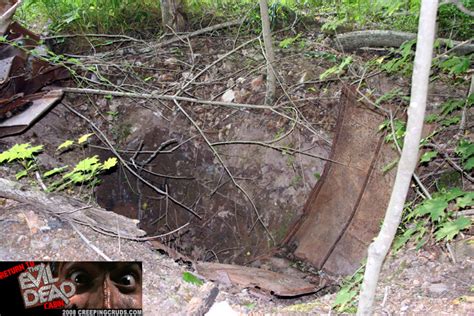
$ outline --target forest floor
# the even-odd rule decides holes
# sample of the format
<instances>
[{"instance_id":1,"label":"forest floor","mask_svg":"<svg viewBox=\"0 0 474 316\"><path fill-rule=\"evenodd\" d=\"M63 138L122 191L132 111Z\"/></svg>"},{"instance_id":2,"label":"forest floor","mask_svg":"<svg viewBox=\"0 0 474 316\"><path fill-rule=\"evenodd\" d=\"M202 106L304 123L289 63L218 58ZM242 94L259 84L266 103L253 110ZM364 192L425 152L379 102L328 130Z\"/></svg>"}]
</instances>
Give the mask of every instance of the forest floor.
<instances>
[{"instance_id":1,"label":"forest floor","mask_svg":"<svg viewBox=\"0 0 474 316\"><path fill-rule=\"evenodd\" d=\"M453 242L453 256L448 255L438 247L416 251L409 247L388 258L383 267L377 294L375 307L377 315L474 315L474 299L470 291L473 283L473 243L471 238ZM2 200L0 223L0 237L3 241L0 245L0 260L22 261L26 260L63 261L89 261L103 260L68 224L39 211L32 206L9 200ZM191 270L188 265L176 263L173 259L156 251L147 243L122 240L100 234L88 227L80 227L80 231L87 237L89 243L97 247L113 260L126 261L133 261L138 259L143 262L143 306L145 315L186 315L191 299L199 295L200 287L184 281L182 276L183 272ZM298 315L338 314L330 309L335 298L335 293L315 294L295 299L280 299L249 290L219 285L220 291L215 302L230 306L236 315L241 314L261 315L265 314ZM233 315L228 309L212 315Z\"/></svg>"},{"instance_id":2,"label":"forest floor","mask_svg":"<svg viewBox=\"0 0 474 316\"><path fill-rule=\"evenodd\" d=\"M80 155L99 154L101 158L110 156L98 140L92 140L88 147L58 155L55 148L67 139L75 139L97 128L103 131L111 145L123 151L129 161L138 158L145 160L159 145L175 139L181 151L174 157L159 152L161 169L149 169L154 172L173 176L159 182L162 190L169 188L189 204L200 203L205 223L191 228L188 232L159 240L195 260L245 263L266 252L269 248L263 228L256 225L255 215L229 179L223 177L221 167L207 147L206 141L213 143L234 139L251 140L262 146L293 146L314 156L291 159L284 150L252 150L250 144L219 151L237 180L245 183L251 196L258 197L258 209L264 209L263 216L273 220L273 233L283 222L287 225L300 215L307 196L324 168L324 158L328 157L337 115L338 103L343 85L355 84L376 99L398 87L401 96L391 101L401 107L403 97L409 95L409 79L372 70L366 74L365 61L379 56L366 53L354 57L355 61L346 73L322 81L318 76L344 56L324 42L309 36L300 47L280 48L277 52L280 85L275 108L290 104L289 96L298 114L295 121L286 119L291 112L268 113L257 108L240 110L185 103L180 110L172 101L156 101L145 97L123 98L117 96L90 94L83 95L67 94L63 102L87 117L88 121L82 120L60 104L22 135L2 139L4 149L16 143L28 142L45 144L45 151L38 159L45 169L76 162ZM123 55L89 55L90 51L80 52L82 69L75 81L65 84L74 88L79 83L84 87L113 91L175 94L206 100L258 105L263 103L265 91L265 63L257 40L239 48L232 38L222 33L197 37L143 53L133 53L154 43L132 44ZM193 269L191 265L153 250L150 243L123 240L103 235L87 227L79 227L90 243L85 242L67 223L38 211L35 207L10 200L1 200L0 212L0 260L102 260L89 245L93 244L114 260L142 260L144 269L144 315L183 315L187 313L191 299L199 295L200 287L183 280L182 272ZM474 241L469 235L462 235L448 247L430 243L418 250L409 243L401 250L387 259L383 267L376 299L376 313L382 315L474 315L474 296L472 292L474 281ZM68 192L89 200L94 196L104 208L154 224L142 226L151 234L161 234L178 228L193 217L173 208L138 185L134 188L142 191L139 200L126 190L114 191L117 183L133 182L122 168L120 179L108 174L95 190L85 187ZM337 286L328 287L315 294L285 300L251 289L218 285L220 291L214 308L231 308L237 314L331 314ZM446 99L464 97L467 88L437 81L432 84L429 110L433 111ZM13 177L10 169L2 168L1 177ZM235 204L234 214L228 215L228 203ZM233 315L229 309L211 315ZM244 234L255 224L255 235ZM192 187L201 193L192 195ZM166 205L166 213L157 211ZM187 110L194 123L184 114ZM240 206L244 215L237 214ZM261 182L254 180L257 173ZM214 200L204 198L216 195Z\"/></svg>"}]
</instances>

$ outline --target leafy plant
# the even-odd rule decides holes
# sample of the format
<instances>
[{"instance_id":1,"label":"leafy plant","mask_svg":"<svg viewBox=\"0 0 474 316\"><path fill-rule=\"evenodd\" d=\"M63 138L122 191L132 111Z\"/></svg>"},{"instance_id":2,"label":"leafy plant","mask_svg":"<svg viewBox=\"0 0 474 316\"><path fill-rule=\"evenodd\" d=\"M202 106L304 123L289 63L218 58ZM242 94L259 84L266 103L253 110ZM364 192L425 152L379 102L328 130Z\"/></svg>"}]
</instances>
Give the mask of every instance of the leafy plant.
<instances>
[{"instance_id":1,"label":"leafy plant","mask_svg":"<svg viewBox=\"0 0 474 316\"><path fill-rule=\"evenodd\" d=\"M301 36L301 33L300 33L294 37L292 37L286 38L281 41L280 40L279 47L285 49L286 49L293 45L294 45L295 42L298 41Z\"/></svg>"},{"instance_id":2,"label":"leafy plant","mask_svg":"<svg viewBox=\"0 0 474 316\"><path fill-rule=\"evenodd\" d=\"M387 131L384 141L387 143L394 142L392 141L396 140L399 147L402 148L403 140L405 136L406 132L406 122L403 121L399 119L394 119L393 122L389 120L385 120L379 127L379 131ZM392 129L392 125L393 123L393 127Z\"/></svg>"},{"instance_id":3,"label":"leafy plant","mask_svg":"<svg viewBox=\"0 0 474 316\"><path fill-rule=\"evenodd\" d=\"M413 68L414 49L415 43L416 45L416 40L410 40L402 44L399 49L392 50L392 54L396 56L385 63L381 65L381 68L389 73L400 73L404 75L407 75L411 73Z\"/></svg>"},{"instance_id":4,"label":"leafy plant","mask_svg":"<svg viewBox=\"0 0 474 316\"><path fill-rule=\"evenodd\" d=\"M473 143L466 139L461 139L455 151L457 155L461 158L461 163L465 171L471 171L474 167L474 143Z\"/></svg>"},{"instance_id":5,"label":"leafy plant","mask_svg":"<svg viewBox=\"0 0 474 316\"><path fill-rule=\"evenodd\" d=\"M98 175L114 167L117 163L117 158L113 157L109 158L103 162L100 162L98 157L96 154L95 156L86 158L82 160L76 165L72 171L66 174L59 180L53 183L48 187L48 191L60 191L71 185L80 184L92 183L92 185L96 185L99 182Z\"/></svg>"},{"instance_id":6,"label":"leafy plant","mask_svg":"<svg viewBox=\"0 0 474 316\"><path fill-rule=\"evenodd\" d=\"M199 278L193 274L189 272L186 271L185 273L184 271L182 277L184 282L190 283L194 285L200 286L204 284L204 282Z\"/></svg>"},{"instance_id":7,"label":"leafy plant","mask_svg":"<svg viewBox=\"0 0 474 316\"><path fill-rule=\"evenodd\" d=\"M404 244L410 240L414 240L417 244L417 248L421 247L427 240L425 237L426 233L430 231L427 227L428 223L432 225L436 241L450 241L463 230L469 228L471 224L471 220L463 216L455 217L455 211L474 206L474 192L466 192L458 188L446 190L442 190L434 194L432 199L426 199L413 208L409 207L405 208L405 215L403 221L408 228L402 229L402 233L397 236L392 249L397 252Z\"/></svg>"},{"instance_id":8,"label":"leafy plant","mask_svg":"<svg viewBox=\"0 0 474 316\"><path fill-rule=\"evenodd\" d=\"M359 292L360 286L364 276L365 265L364 265L356 271L353 275L343 280L339 291L336 296L335 300L332 305L332 308L335 309L339 313L355 313L357 309L356 308L356 297Z\"/></svg>"},{"instance_id":9,"label":"leafy plant","mask_svg":"<svg viewBox=\"0 0 474 316\"><path fill-rule=\"evenodd\" d=\"M344 58L344 60L338 65L332 67L328 69L323 73L320 75L319 79L322 80L323 80L332 75L338 75L342 73L352 62L353 60L351 56L347 56L349 57Z\"/></svg>"},{"instance_id":10,"label":"leafy plant","mask_svg":"<svg viewBox=\"0 0 474 316\"><path fill-rule=\"evenodd\" d=\"M375 102L378 106L379 105L385 102L389 102L397 99L401 99L402 101L409 102L409 97L405 96L400 88L395 88L390 91L379 97Z\"/></svg>"},{"instance_id":11,"label":"leafy plant","mask_svg":"<svg viewBox=\"0 0 474 316\"><path fill-rule=\"evenodd\" d=\"M465 73L469 68L471 63L470 58L466 57L452 56L439 63L438 65L440 69L446 72L450 75L459 75Z\"/></svg>"},{"instance_id":12,"label":"leafy plant","mask_svg":"<svg viewBox=\"0 0 474 316\"><path fill-rule=\"evenodd\" d=\"M24 169L16 174L16 180L28 175L28 172L37 170L36 157L43 149L42 145L32 147L30 143L25 144L16 144L12 147L4 152L0 153L0 164L7 162L7 163L18 162Z\"/></svg>"}]
</instances>

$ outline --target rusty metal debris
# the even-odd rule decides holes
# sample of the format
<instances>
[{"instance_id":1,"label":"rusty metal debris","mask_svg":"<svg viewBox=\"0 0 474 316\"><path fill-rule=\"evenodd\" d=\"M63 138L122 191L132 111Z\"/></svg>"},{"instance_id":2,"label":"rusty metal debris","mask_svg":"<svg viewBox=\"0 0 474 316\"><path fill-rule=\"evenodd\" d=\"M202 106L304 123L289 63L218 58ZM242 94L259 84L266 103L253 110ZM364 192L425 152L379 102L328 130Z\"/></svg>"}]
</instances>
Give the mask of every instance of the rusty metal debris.
<instances>
[{"instance_id":1,"label":"rusty metal debris","mask_svg":"<svg viewBox=\"0 0 474 316\"><path fill-rule=\"evenodd\" d=\"M336 130L336 134L330 158L343 164L327 163L322 177L313 190L304 208L304 214L300 221L289 234L286 239L291 248L296 247L294 251L295 256L310 263L316 267L332 274L352 274L357 270L366 255L368 246L379 230L389 199L394 178L394 172L383 173L382 169L397 157L396 152L385 143L377 128L384 121L384 116L358 100L356 94L351 89L344 89L341 99L341 107Z\"/></svg>"},{"instance_id":2,"label":"rusty metal debris","mask_svg":"<svg viewBox=\"0 0 474 316\"><path fill-rule=\"evenodd\" d=\"M46 92L39 91L44 87L56 81L65 79L69 77L69 72L64 67L52 65L38 56L43 49L40 42L40 37L15 22L11 22L11 17L21 1L10 1L0 5L0 34L6 39L6 43L0 44L0 137L22 132L62 97L62 90Z\"/></svg>"}]
</instances>

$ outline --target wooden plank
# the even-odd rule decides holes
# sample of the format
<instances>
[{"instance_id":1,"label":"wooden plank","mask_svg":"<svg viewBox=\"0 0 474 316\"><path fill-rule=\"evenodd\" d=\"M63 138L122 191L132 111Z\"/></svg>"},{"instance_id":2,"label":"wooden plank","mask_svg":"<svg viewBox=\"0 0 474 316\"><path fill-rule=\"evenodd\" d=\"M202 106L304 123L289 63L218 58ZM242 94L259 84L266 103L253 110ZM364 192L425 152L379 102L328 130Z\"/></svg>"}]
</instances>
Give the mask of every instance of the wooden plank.
<instances>
[{"instance_id":1,"label":"wooden plank","mask_svg":"<svg viewBox=\"0 0 474 316\"><path fill-rule=\"evenodd\" d=\"M257 288L274 295L288 297L303 295L315 292L320 288L299 278L267 270L256 268L234 265L215 263L200 262L195 265L198 273L209 280L226 283L245 288Z\"/></svg>"}]
</instances>

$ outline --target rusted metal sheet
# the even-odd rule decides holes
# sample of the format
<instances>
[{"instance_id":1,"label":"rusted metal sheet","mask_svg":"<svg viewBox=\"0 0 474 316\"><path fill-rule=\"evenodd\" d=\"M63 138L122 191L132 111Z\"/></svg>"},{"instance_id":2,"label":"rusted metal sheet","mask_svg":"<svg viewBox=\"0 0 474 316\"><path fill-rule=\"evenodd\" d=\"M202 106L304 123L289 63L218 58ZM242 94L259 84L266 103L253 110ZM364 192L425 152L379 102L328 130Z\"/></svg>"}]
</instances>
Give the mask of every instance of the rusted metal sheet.
<instances>
[{"instance_id":1,"label":"rusted metal sheet","mask_svg":"<svg viewBox=\"0 0 474 316\"><path fill-rule=\"evenodd\" d=\"M31 124L50 108L54 103L61 99L63 92L60 90L53 90L51 91L38 93L24 97L12 102L4 107L0 106L0 115L4 114L4 110L9 110L10 106L13 112L10 119L0 122L0 137L16 134L22 132L27 129L30 124ZM17 114L13 111L17 110L18 108L21 112ZM27 107L28 109L21 111Z\"/></svg>"},{"instance_id":2,"label":"rusted metal sheet","mask_svg":"<svg viewBox=\"0 0 474 316\"><path fill-rule=\"evenodd\" d=\"M257 288L269 294L286 297L291 297L316 292L320 288L299 278L267 270L242 266L226 264L200 262L196 264L196 269L199 274L210 280L231 285L252 289Z\"/></svg>"},{"instance_id":3,"label":"rusted metal sheet","mask_svg":"<svg viewBox=\"0 0 474 316\"><path fill-rule=\"evenodd\" d=\"M319 268L333 274L351 274L360 266L360 262L366 255L368 245L377 234L387 206L394 178L393 172L383 173L382 168L396 157L396 153L387 145L383 143L382 135L378 131L378 126L384 121L384 116L358 100L352 90L345 88L341 100L341 107L330 159L339 163L328 163L320 180L313 190L305 206L304 215L288 240L292 246L296 246L294 253L296 257L307 261Z\"/></svg>"},{"instance_id":4,"label":"rusted metal sheet","mask_svg":"<svg viewBox=\"0 0 474 316\"><path fill-rule=\"evenodd\" d=\"M21 4L21 0L2 0L0 3L0 35L3 35L10 24L11 22L12 17L19 5Z\"/></svg>"},{"instance_id":5,"label":"rusted metal sheet","mask_svg":"<svg viewBox=\"0 0 474 316\"><path fill-rule=\"evenodd\" d=\"M9 42L13 42L18 45L0 44L0 137L22 132L63 95L61 91L39 92L42 88L56 81L65 79L69 77L69 72L63 67L50 64L46 61L31 54L27 51L35 49L39 52L40 37L15 22L10 23L12 15L19 1L9 1L0 5L0 15L1 23L9 23L3 28L1 33Z\"/></svg>"}]
</instances>

